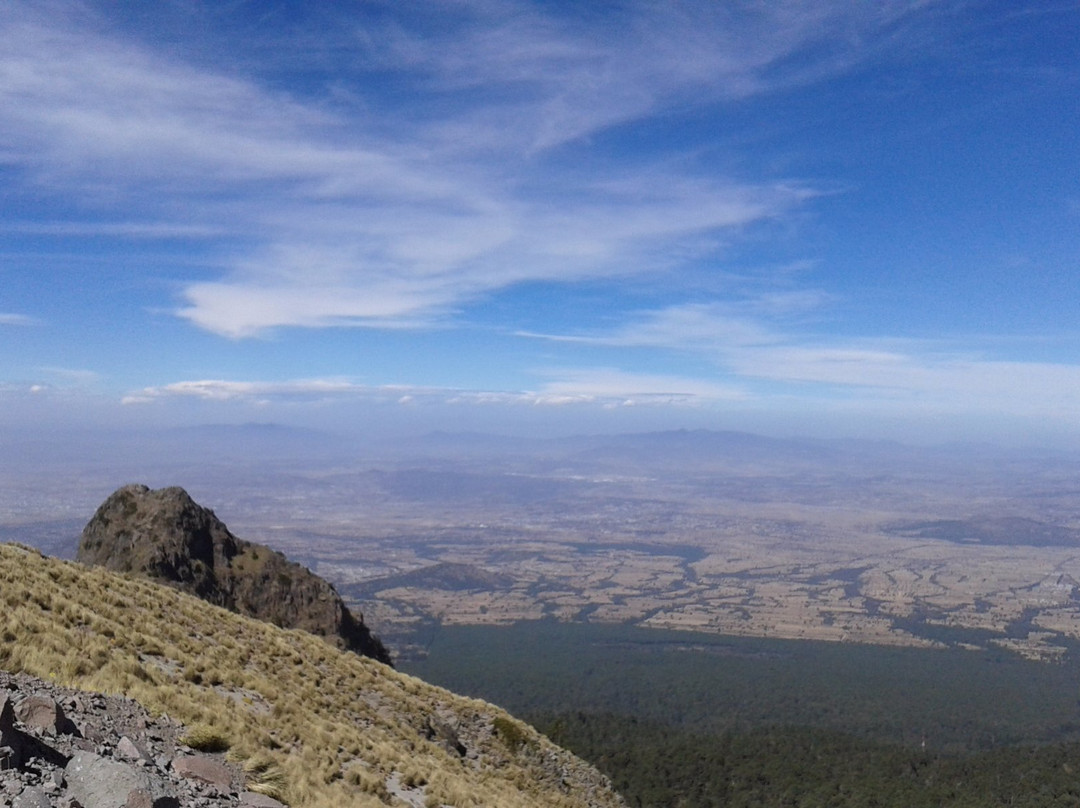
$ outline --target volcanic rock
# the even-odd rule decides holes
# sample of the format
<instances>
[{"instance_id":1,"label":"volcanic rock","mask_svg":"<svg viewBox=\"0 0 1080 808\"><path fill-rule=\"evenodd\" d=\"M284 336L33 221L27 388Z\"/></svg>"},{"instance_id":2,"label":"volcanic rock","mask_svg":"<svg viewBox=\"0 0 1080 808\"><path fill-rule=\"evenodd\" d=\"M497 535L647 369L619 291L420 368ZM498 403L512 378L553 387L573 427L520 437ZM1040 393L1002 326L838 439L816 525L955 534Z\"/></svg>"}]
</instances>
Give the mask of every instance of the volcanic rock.
<instances>
[{"instance_id":1,"label":"volcanic rock","mask_svg":"<svg viewBox=\"0 0 1080 808\"><path fill-rule=\"evenodd\" d=\"M90 808L235 808L247 782L243 772L216 756L195 753L181 743L187 729L165 716L153 717L139 704L123 697L81 693L25 674L0 673L0 739L11 751L0 770L0 805L15 808L51 808L55 806ZM20 714L33 722L38 711L12 706L50 704L65 706L67 718L57 727L24 722ZM183 775L184 769L214 772L213 781ZM103 739L93 743L73 729L77 724L91 731L82 734ZM134 762L120 750L137 750L142 757Z\"/></svg>"},{"instance_id":2,"label":"volcanic rock","mask_svg":"<svg viewBox=\"0 0 1080 808\"><path fill-rule=\"evenodd\" d=\"M76 557L80 562L103 566L111 570L138 574L179 588L216 605L287 628L298 628L323 637L340 647L392 665L390 656L380 640L370 632L360 615L353 616L331 584L280 553L265 546L236 538L211 510L196 504L182 487L152 490L143 485L127 485L114 492L97 510L83 531Z\"/></svg>"}]
</instances>

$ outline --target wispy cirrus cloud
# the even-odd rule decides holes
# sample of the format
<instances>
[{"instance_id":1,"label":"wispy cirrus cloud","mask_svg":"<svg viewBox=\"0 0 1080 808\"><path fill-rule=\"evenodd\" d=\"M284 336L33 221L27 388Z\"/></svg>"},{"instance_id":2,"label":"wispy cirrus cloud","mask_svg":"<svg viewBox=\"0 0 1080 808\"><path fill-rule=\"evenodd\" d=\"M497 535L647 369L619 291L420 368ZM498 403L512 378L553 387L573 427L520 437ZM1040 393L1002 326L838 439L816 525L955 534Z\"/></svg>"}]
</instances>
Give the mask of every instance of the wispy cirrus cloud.
<instances>
[{"instance_id":1,"label":"wispy cirrus cloud","mask_svg":"<svg viewBox=\"0 0 1080 808\"><path fill-rule=\"evenodd\" d=\"M33 317L27 315L15 313L8 313L0 312L0 326L31 326L39 324L40 321Z\"/></svg>"},{"instance_id":2,"label":"wispy cirrus cloud","mask_svg":"<svg viewBox=\"0 0 1080 808\"><path fill-rule=\"evenodd\" d=\"M522 336L557 341L619 347L663 348L717 355L737 347L768 345L784 342L786 338L769 319L761 316L762 309L771 309L777 304L786 311L792 309L816 308L824 298L812 292L803 293L791 292L783 295L788 301L780 305L775 300L779 293L740 302L681 303L658 309L630 313L621 324L603 331L588 331L571 334L545 334L518 332Z\"/></svg>"},{"instance_id":3,"label":"wispy cirrus cloud","mask_svg":"<svg viewBox=\"0 0 1080 808\"><path fill-rule=\"evenodd\" d=\"M461 15L436 16L411 28L396 24L366 36L379 43L371 54L382 66L418 74L437 87L459 91L486 91L496 98L468 108L461 118L444 121L434 128L455 139L465 123L470 134L485 133L477 142L485 148L514 148L528 152L551 148L673 106L743 98L811 81L843 70L886 43L900 21L932 4L907 0L869 4L826 2L811 4L784 1L757 5L689 2L677 4L631 3L624 6L617 25L607 16L579 6L561 10L516 2L473 4Z\"/></svg>"},{"instance_id":4,"label":"wispy cirrus cloud","mask_svg":"<svg viewBox=\"0 0 1080 808\"><path fill-rule=\"evenodd\" d=\"M741 377L826 386L836 391L873 390L879 401L904 402L927 410L1036 415L1071 421L1080 405L1080 365L1037 362L1018 362L954 353L945 346L911 344L906 347L891 340L813 346L785 345L738 351L727 357L731 371Z\"/></svg>"},{"instance_id":5,"label":"wispy cirrus cloud","mask_svg":"<svg viewBox=\"0 0 1080 808\"><path fill-rule=\"evenodd\" d=\"M665 109L741 98L841 71L881 46L898 21L922 4L777 3L734 13L724 5L631 3L617 28L581 9L566 13L510 1L433 9L418 8L391 23L375 16L335 40L355 54L356 74L337 77L337 94L324 87L306 96L278 88L226 59L209 67L115 34L105 7L98 13L83 5L10 3L0 13L0 126L4 162L16 168L24 184L95 210L96 225L53 224L58 230L92 226L102 235L222 240L218 277L181 283L179 315L202 329L238 339L281 326L416 325L523 281L564 282L659 271L676 258L715 249L717 236L785 216L815 193L799 180L703 179L678 154L627 167L596 158L587 139ZM408 87L408 103L369 80L384 75Z\"/></svg>"},{"instance_id":6,"label":"wispy cirrus cloud","mask_svg":"<svg viewBox=\"0 0 1080 808\"><path fill-rule=\"evenodd\" d=\"M816 401L855 402L866 412L906 409L911 413L969 413L1041 416L1068 423L1080 406L1080 364L1008 361L996 358L991 350L978 351L968 339L963 350L945 339L927 340L892 338L827 338L784 326L793 311L814 310L829 300L811 291L783 293L795 305L772 308L766 298L749 299L740 304L682 304L634 314L623 324L601 331L564 335L522 334L541 339L589 345L672 352L708 359L715 371L681 379L682 389L699 396L701 401L753 400L759 396L762 383L770 385L771 396L784 389L787 395ZM589 387L590 373L568 375L570 390L580 382ZM627 381L646 381L643 377L627 373ZM592 374L599 389L604 374Z\"/></svg>"}]
</instances>

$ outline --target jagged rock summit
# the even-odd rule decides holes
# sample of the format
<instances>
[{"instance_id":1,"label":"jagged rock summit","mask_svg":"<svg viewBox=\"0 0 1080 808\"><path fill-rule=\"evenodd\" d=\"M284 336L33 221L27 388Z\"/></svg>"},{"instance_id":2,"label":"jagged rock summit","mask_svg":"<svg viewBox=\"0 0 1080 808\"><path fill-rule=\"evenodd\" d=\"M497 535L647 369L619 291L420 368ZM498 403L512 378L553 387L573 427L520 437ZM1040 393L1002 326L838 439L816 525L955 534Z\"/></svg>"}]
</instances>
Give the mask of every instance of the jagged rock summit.
<instances>
[{"instance_id":1,"label":"jagged rock summit","mask_svg":"<svg viewBox=\"0 0 1080 808\"><path fill-rule=\"evenodd\" d=\"M173 487L154 490L135 484L119 488L99 507L82 532L76 558L83 563L103 566L113 571L134 573L173 585L215 605L286 628L298 628L326 638L338 646L391 665L390 654L358 616L351 613L331 584L271 548L236 538L211 510L196 504L183 488Z\"/></svg>"}]
</instances>

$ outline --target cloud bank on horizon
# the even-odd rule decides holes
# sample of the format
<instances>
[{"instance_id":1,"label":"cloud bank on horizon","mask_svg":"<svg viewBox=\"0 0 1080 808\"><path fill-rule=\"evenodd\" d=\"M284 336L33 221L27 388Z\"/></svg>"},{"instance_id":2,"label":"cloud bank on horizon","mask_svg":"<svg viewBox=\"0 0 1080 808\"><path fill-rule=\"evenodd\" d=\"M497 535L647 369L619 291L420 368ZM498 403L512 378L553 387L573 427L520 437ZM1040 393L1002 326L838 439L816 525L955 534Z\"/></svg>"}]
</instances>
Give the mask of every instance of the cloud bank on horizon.
<instances>
[{"instance_id":1,"label":"cloud bank on horizon","mask_svg":"<svg viewBox=\"0 0 1080 808\"><path fill-rule=\"evenodd\" d=\"M740 413L769 413L785 430L807 415L836 424L969 422L1018 433L1033 427L1075 437L1080 395L1077 319L1080 296L1080 138L1080 11L1071 3L938 2L682 3L377 2L365 3L118 4L14 1L0 9L0 159L3 163L0 420L15 423L34 411L75 418L81 394L121 422L137 408L223 421L260 412L303 419L330 402L343 413L379 402L435 410L561 405L604 411L649 404L657 425L692 417L722 427Z\"/></svg>"}]
</instances>

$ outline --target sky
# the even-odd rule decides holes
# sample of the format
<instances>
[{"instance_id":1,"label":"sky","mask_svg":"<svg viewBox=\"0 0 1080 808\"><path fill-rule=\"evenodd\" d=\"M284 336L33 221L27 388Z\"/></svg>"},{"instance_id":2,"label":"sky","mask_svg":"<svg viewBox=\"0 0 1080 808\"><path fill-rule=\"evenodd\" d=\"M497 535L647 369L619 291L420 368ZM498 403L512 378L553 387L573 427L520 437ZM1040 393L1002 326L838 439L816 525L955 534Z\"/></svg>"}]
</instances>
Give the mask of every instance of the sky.
<instances>
[{"instance_id":1,"label":"sky","mask_svg":"<svg viewBox=\"0 0 1080 808\"><path fill-rule=\"evenodd\" d=\"M788 434L1080 445L1080 3L952 0L529 3L510 0L295 2L6 2L0 5L0 430L266 422L358 430L473 429L527 433L704 427Z\"/></svg>"}]
</instances>

